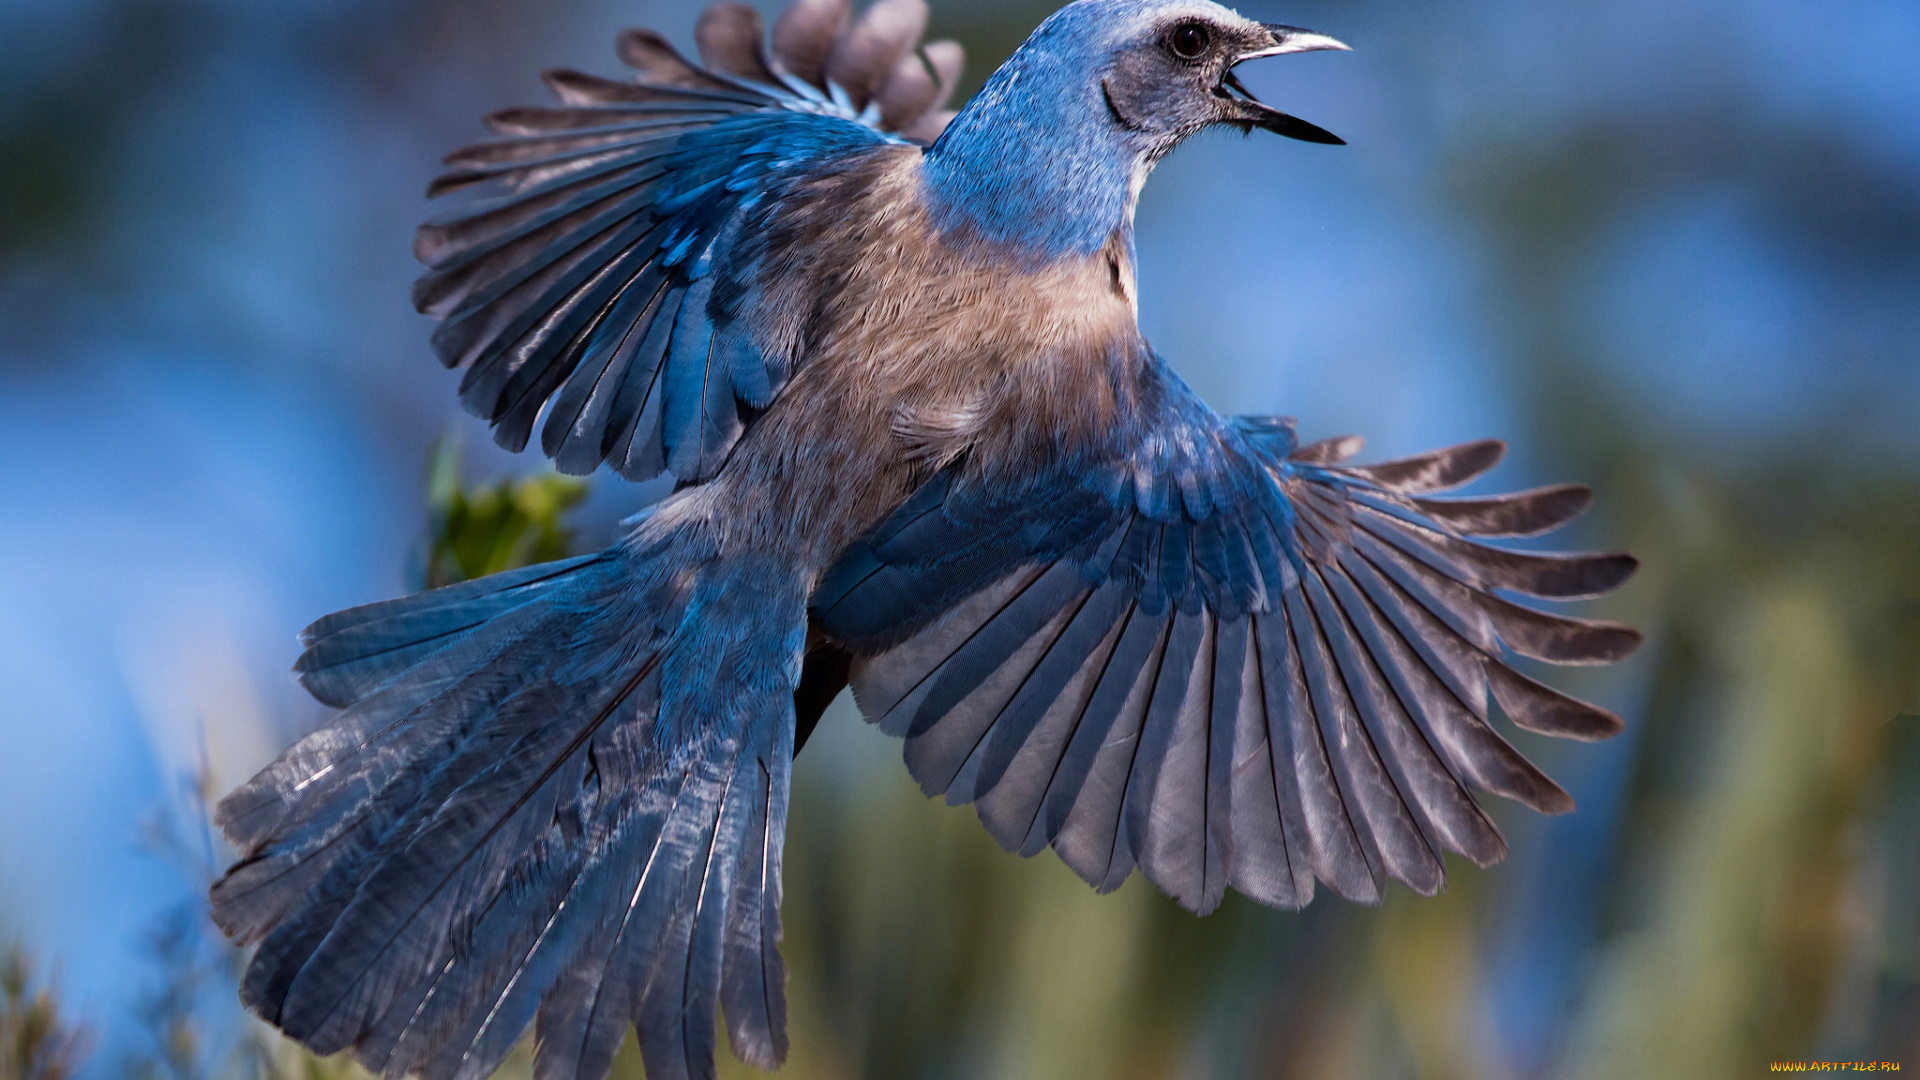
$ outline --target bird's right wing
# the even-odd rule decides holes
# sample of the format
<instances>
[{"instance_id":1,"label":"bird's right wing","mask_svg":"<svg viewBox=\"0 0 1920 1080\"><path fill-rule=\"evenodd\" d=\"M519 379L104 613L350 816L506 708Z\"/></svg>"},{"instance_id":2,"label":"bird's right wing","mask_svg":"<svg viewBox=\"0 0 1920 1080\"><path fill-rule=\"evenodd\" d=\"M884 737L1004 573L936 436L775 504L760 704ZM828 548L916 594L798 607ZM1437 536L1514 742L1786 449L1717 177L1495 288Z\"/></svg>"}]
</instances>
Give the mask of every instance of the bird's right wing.
<instances>
[{"instance_id":1,"label":"bird's right wing","mask_svg":"<svg viewBox=\"0 0 1920 1080\"><path fill-rule=\"evenodd\" d=\"M926 18L925 0L880 0L855 24L847 0L796 0L774 27L769 57L757 12L742 3L719 3L703 14L696 32L704 67L688 61L652 30L628 30L619 39L619 57L639 73L636 81L613 81L565 70L547 73L557 107L507 109L488 119L500 137L453 153L432 194L485 183L496 192L421 227L414 250L430 271L415 285L415 305L442 320L432 342L443 364L467 369L460 391L463 406L492 423L501 446L522 450L543 411L542 448L565 472L588 473L603 462L636 481L669 470L682 481L700 481L715 471L748 422L778 394L795 357L762 355L740 318L759 248L748 215L777 204L793 182L852 168L877 149L935 138L949 115L940 111L960 72L961 49L950 41L917 46Z\"/></svg>"},{"instance_id":2,"label":"bird's right wing","mask_svg":"<svg viewBox=\"0 0 1920 1080\"><path fill-rule=\"evenodd\" d=\"M1572 800L1494 730L1490 701L1524 729L1585 740L1614 734L1620 718L1548 688L1519 671L1511 656L1574 664L1613 662L1632 650L1640 636L1628 627L1547 613L1502 597L1503 592L1558 599L1595 595L1619 585L1637 564L1625 554L1540 555L1482 543L1484 538L1538 535L1585 508L1586 489L1566 485L1492 499L1434 499L1494 465L1502 444L1483 442L1365 468L1341 464L1355 440L1295 447L1290 423L1219 417L1163 370L1159 398L1118 445L1016 485L973 480L963 463L936 477L828 572L812 598L818 627L857 655L851 679L861 709L887 732L906 737L906 762L927 793L972 803L1000 843L1029 856L1051 845L1071 867L1103 890L1117 887L1135 867L1189 908L1211 911L1230 885L1264 904L1302 907L1320 879L1345 897L1376 902L1390 877L1428 894L1444 885L1446 850L1485 864L1504 856L1504 842L1470 792L1493 791L1548 813L1570 810Z\"/></svg>"}]
</instances>

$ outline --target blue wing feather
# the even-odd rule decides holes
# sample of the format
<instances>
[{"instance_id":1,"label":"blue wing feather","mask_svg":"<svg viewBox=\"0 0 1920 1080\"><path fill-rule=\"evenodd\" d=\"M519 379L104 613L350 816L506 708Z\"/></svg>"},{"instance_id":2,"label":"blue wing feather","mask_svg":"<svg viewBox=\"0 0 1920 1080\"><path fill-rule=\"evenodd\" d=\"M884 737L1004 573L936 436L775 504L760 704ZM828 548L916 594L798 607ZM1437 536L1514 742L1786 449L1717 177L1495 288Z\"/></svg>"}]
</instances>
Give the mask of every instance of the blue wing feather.
<instances>
[{"instance_id":1,"label":"blue wing feather","mask_svg":"<svg viewBox=\"0 0 1920 1080\"><path fill-rule=\"evenodd\" d=\"M1562 663L1607 663L1627 655L1639 637L1627 627L1535 611L1495 593L1587 597L1618 586L1635 565L1626 555L1541 555L1483 546L1470 537L1546 529L1584 508L1585 490L1561 486L1496 500L1434 501L1429 493L1463 484L1499 460L1499 443L1479 443L1372 467L1342 466L1348 441L1299 449L1287 421L1218 418L1162 365L1156 368L1137 421L1107 447L1011 490L972 482L963 461L929 483L825 575L812 600L817 624L860 656L852 677L862 708L888 731L909 736L908 763L929 791L972 802L1001 843L1030 854L1049 844L1096 886L1115 888L1134 865L1187 906L1210 911L1230 883L1264 902L1296 907L1310 899L1315 878L1351 898L1377 901L1389 877L1426 893L1444 885L1446 850L1485 864L1503 856L1504 842L1470 793L1478 787L1557 813L1571 802L1489 726L1489 694L1523 727L1587 739L1618 731L1619 719L1512 670L1510 653Z\"/></svg>"},{"instance_id":2,"label":"blue wing feather","mask_svg":"<svg viewBox=\"0 0 1920 1080\"><path fill-rule=\"evenodd\" d=\"M752 415L778 395L785 366L765 359L737 328L739 283L750 280L757 244L740 240L736 223L755 209L778 203L784 186L815 169L898 139L779 88L709 80L713 84L613 83L563 72L549 81L572 108L514 113L509 137L456 154L437 191L488 181L509 193L428 225L416 246L430 267L414 291L418 306L447 319L433 340L443 363L469 368L461 389L464 406L495 424L495 438L510 449L522 449L545 402L554 401L540 444L566 471L587 472L605 460L630 479L646 479L664 466L685 482L711 476ZM634 362L633 341L648 342L663 319L672 345L656 354L640 344L637 358L661 357L658 367ZM657 434L637 426L657 393L664 412ZM615 400L581 423L588 401L606 400L609 374L619 382ZM679 305L654 305L662 286L686 297ZM663 62L656 48L641 59Z\"/></svg>"},{"instance_id":3,"label":"blue wing feather","mask_svg":"<svg viewBox=\"0 0 1920 1080\"><path fill-rule=\"evenodd\" d=\"M552 401L540 444L564 472L585 473L605 462L631 480L670 470L683 482L708 478L753 418L778 396L792 358L763 356L739 322L765 230L737 225L781 201L791 182L875 148L928 138L945 122L938 110L958 73L958 46L942 45L940 71L922 64L898 73L851 61L906 55L920 26L882 21L842 37L815 18L784 25L776 36L793 68L782 71L765 55L758 15L740 5L720 5L703 15L698 32L705 67L691 63L652 31L629 31L620 37L620 57L641 76L628 83L562 70L545 77L560 106L504 110L488 120L501 137L453 153L430 195L487 183L501 192L422 226L415 251L430 269L414 288L417 307L446 321L433 338L443 363L469 369L460 393L465 407L494 424L496 441L513 450L523 449L542 410ZM833 58L814 81L789 72L820 67L805 58ZM671 347L655 349L655 330L664 321ZM657 303L663 291L687 297L685 304Z\"/></svg>"}]
</instances>

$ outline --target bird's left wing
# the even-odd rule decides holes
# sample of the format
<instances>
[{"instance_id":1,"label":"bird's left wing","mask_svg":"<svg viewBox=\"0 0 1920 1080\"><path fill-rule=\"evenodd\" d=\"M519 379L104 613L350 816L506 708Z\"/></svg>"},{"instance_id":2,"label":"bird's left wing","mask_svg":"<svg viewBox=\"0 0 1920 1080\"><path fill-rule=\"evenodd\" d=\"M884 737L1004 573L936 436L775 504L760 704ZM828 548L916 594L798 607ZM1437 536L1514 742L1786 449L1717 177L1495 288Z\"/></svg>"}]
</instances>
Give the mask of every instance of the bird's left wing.
<instances>
[{"instance_id":1,"label":"bird's left wing","mask_svg":"<svg viewBox=\"0 0 1920 1080\"><path fill-rule=\"evenodd\" d=\"M415 305L442 320L432 342L445 365L467 369L459 394L466 409L492 422L500 445L520 451L544 411L541 446L564 472L588 473L604 461L631 480L669 471L685 482L711 476L749 421L779 393L795 357L763 355L741 318L764 231L754 224L798 182L852 167L872 150L936 137L949 115L940 110L960 71L961 49L951 42L917 45L927 15L924 0L881 0L854 23L847 0L798 0L775 25L768 55L758 14L745 4L721 3L705 12L696 30L703 66L683 58L656 32L632 29L619 37L619 57L639 74L634 81L614 81L569 71L547 73L558 107L507 109L488 118L499 137L454 153L431 194L487 183L496 193L426 224L417 233L415 252L430 270L415 286Z\"/></svg>"},{"instance_id":2,"label":"bird's left wing","mask_svg":"<svg viewBox=\"0 0 1920 1080\"><path fill-rule=\"evenodd\" d=\"M1607 663L1627 655L1640 639L1629 627L1550 614L1502 598L1501 591L1557 599L1595 595L1619 585L1637 564L1625 554L1540 555L1480 543L1479 538L1538 535L1577 515L1589 501L1585 488L1564 485L1492 499L1431 499L1493 466L1503 446L1488 441L1365 468L1339 464L1358 445L1350 439L1296 448L1290 422L1218 417L1164 370L1159 401L1128 444L1012 491L970 482L964 463L937 477L841 560L814 594L817 625L857 653L852 682L863 712L906 740L907 765L926 790L976 807L1001 844L1030 856L1048 845L1097 888L1116 888L1135 867L1191 909L1212 910L1229 884L1262 903L1293 908L1309 902L1316 877L1349 899L1378 900L1389 877L1429 894L1444 886L1446 850L1485 865L1504 856L1504 842L1469 790L1493 791L1548 813L1570 810L1571 799L1489 725L1490 697L1523 729L1579 739L1606 738L1621 727L1614 715L1556 692L1511 667L1511 653L1559 664Z\"/></svg>"}]
</instances>

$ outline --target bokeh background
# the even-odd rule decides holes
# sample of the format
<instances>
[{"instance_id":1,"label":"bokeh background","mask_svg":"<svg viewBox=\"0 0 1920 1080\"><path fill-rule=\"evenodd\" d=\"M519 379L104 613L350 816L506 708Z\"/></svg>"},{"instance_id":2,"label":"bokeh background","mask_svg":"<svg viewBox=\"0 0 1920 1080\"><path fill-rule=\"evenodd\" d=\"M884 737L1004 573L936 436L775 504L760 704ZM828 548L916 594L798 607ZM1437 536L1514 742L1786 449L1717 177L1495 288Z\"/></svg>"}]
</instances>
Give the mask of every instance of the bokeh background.
<instances>
[{"instance_id":1,"label":"bokeh background","mask_svg":"<svg viewBox=\"0 0 1920 1080\"><path fill-rule=\"evenodd\" d=\"M1493 487L1578 478L1597 487L1597 508L1566 543L1632 548L1646 569L1594 611L1646 628L1648 646L1620 668L1555 677L1630 719L1626 735L1595 747L1514 736L1580 799L1576 815L1550 821L1496 807L1514 854L1491 871L1456 864L1448 893L1277 914L1239 900L1197 921L1141 882L1098 898L1050 855L1023 862L998 851L966 811L922 800L889 741L839 705L796 765L786 902L796 1078L1742 1077L1789 1059L1886 1060L1920 1069L1920 734L1920 577L1920 5L1910 0L1245 0L1247 14L1335 33L1357 51L1288 58L1244 71L1261 96L1348 137L1345 150L1220 134L1199 139L1162 166L1139 209L1143 324L1217 408L1298 415L1307 438L1363 432L1378 457L1494 434L1515 447ZM478 135L482 112L543 97L534 74L547 65L613 72L613 32L647 23L688 44L695 5L633 0L0 0L0 940L20 947L0 981L0 1042L38 1045L45 1077L347 1077L346 1065L307 1061L239 1016L226 951L197 906L220 852L204 828L204 792L230 787L322 716L287 679L297 629L321 613L411 590L458 552L433 547L434 523L481 522L501 558L608 541L618 519L660 493L599 476L583 492L543 479L540 462L494 451L426 350L427 323L408 308L409 239L439 154ZM933 29L967 44L973 86L1050 8L1048 0L944 0Z\"/></svg>"}]
</instances>

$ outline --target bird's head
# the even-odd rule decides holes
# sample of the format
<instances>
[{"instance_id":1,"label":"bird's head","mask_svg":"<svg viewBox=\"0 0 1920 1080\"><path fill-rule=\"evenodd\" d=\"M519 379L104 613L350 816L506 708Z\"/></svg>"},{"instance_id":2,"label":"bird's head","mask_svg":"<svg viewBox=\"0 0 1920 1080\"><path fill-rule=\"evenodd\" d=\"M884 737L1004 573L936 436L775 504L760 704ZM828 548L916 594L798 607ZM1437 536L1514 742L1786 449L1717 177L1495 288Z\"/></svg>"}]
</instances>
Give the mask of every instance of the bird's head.
<instances>
[{"instance_id":1,"label":"bird's head","mask_svg":"<svg viewBox=\"0 0 1920 1080\"><path fill-rule=\"evenodd\" d=\"M1259 128L1311 142L1340 143L1340 138L1256 100L1233 73L1243 61L1298 52L1348 48L1332 38L1293 27L1252 21L1211 0L1076 0L1047 19L956 117L927 155L942 226L965 225L987 238L1046 254L1084 255L1099 249L1116 229L1129 229L1140 188L1153 166L1184 139L1216 125Z\"/></svg>"},{"instance_id":2,"label":"bird's head","mask_svg":"<svg viewBox=\"0 0 1920 1080\"><path fill-rule=\"evenodd\" d=\"M1139 138L1156 159L1193 134L1215 125L1265 130L1308 142L1340 144L1344 141L1321 128L1260 102L1242 85L1234 70L1245 61L1293 53L1349 48L1333 38L1292 26L1259 23L1207 0L1080 0L1054 17L1095 31L1080 40L1087 48L1088 77L1096 78L1109 121Z\"/></svg>"}]
</instances>

